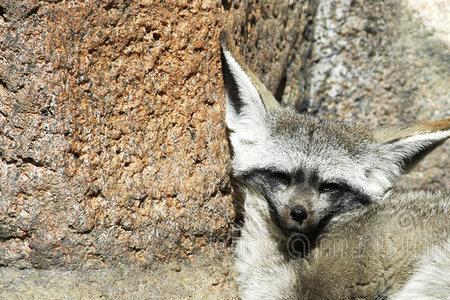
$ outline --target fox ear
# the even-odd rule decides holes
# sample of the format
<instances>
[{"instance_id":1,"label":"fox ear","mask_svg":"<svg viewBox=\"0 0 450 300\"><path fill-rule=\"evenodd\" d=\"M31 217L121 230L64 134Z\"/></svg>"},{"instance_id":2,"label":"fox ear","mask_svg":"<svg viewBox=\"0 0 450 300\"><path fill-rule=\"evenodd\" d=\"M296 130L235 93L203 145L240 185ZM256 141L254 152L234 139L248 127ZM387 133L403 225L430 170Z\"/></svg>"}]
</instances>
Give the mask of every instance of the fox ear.
<instances>
[{"instance_id":1,"label":"fox ear","mask_svg":"<svg viewBox=\"0 0 450 300\"><path fill-rule=\"evenodd\" d=\"M375 131L374 136L376 141L380 143L382 156L384 161L388 161L395 170L396 175L409 170L425 156L435 148L444 142L450 135L450 118L442 120L422 123L409 126L395 127L386 128Z\"/></svg>"},{"instance_id":2,"label":"fox ear","mask_svg":"<svg viewBox=\"0 0 450 300\"><path fill-rule=\"evenodd\" d=\"M228 33L224 32L221 35L221 52L222 70L227 98L226 109L226 120L227 126L232 132L241 133L247 130L247 138L251 138L251 135L257 135L260 130L264 127L264 120L268 111L276 109L280 106L264 85L258 78L245 64L235 47Z\"/></svg>"}]
</instances>

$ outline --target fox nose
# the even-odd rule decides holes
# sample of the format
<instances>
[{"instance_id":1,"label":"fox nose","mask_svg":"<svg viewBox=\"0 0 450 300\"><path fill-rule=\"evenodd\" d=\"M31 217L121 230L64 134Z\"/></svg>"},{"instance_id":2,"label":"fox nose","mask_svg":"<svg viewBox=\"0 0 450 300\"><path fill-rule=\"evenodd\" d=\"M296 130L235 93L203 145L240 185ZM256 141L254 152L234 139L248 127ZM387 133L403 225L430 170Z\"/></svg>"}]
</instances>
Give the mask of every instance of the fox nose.
<instances>
[{"instance_id":1,"label":"fox nose","mask_svg":"<svg viewBox=\"0 0 450 300\"><path fill-rule=\"evenodd\" d=\"M309 217L305 208L301 206L296 206L292 208L291 207L290 215L293 220L299 223L301 223Z\"/></svg>"}]
</instances>

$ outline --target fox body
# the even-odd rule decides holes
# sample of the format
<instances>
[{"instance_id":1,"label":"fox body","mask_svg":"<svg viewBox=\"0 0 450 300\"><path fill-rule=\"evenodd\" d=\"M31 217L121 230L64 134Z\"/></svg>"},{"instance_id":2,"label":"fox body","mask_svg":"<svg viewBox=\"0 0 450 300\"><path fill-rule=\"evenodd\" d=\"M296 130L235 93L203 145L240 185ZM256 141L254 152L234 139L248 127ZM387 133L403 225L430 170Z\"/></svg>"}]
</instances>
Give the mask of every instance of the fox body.
<instances>
[{"instance_id":1,"label":"fox body","mask_svg":"<svg viewBox=\"0 0 450 300\"><path fill-rule=\"evenodd\" d=\"M450 136L450 119L412 125L371 130L360 124L353 124L298 114L291 109L281 107L256 76L245 65L229 38L225 34L222 38L222 65L227 96L226 119L232 151L233 176L244 201L244 222L236 251L239 289L243 299L406 299L412 297L450 297L450 194L444 193L393 191L392 186L399 175Z\"/></svg>"},{"instance_id":2,"label":"fox body","mask_svg":"<svg viewBox=\"0 0 450 300\"><path fill-rule=\"evenodd\" d=\"M325 233L305 257L297 257L295 248L291 247L289 242L306 242L302 235L294 234L287 238L271 220L270 208L257 193L249 192L245 200L245 221L241 237L237 244L237 256L238 284L243 299L430 299L448 299L450 292L450 221L448 215L450 208L450 195L443 193L413 192L394 192L371 205L347 214L325 229Z\"/></svg>"}]
</instances>

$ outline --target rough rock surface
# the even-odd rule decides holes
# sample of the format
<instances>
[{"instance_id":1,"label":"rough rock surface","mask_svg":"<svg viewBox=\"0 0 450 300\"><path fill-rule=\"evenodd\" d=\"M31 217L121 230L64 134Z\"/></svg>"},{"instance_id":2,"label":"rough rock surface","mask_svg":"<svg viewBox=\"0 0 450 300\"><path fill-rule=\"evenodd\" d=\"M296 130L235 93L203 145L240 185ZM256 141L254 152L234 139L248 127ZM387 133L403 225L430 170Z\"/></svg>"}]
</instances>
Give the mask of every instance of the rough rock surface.
<instances>
[{"instance_id":1,"label":"rough rock surface","mask_svg":"<svg viewBox=\"0 0 450 300\"><path fill-rule=\"evenodd\" d=\"M150 282L160 288L155 300L174 290L175 299L204 297L233 298L230 264L234 214L229 187L228 149L223 121L224 98L220 69L218 34L224 28L233 28L235 39L248 62L283 104L293 105L300 111L353 120L365 120L370 125L450 116L450 56L446 38L424 25L427 14L404 1L385 0L303 1L275 0L120 1L0 0L0 266L47 269L51 271L2 269L0 275L1 297L12 298L16 291L34 291L47 296L78 285L106 298L127 299L121 290L106 290L108 285L128 286L143 278L127 292L146 293ZM400 182L405 186L450 187L450 146L447 142ZM110 276L123 264L136 267L146 267L148 271L120 271L117 281ZM195 286L206 294L199 296L187 288L174 288L173 282L184 281L186 286ZM225 280L218 287L205 281L212 273ZM170 265L176 261L186 265L184 271L172 273ZM86 276L80 269L107 267ZM96 282L96 292L85 285L88 281ZM172 278L170 285L158 279Z\"/></svg>"},{"instance_id":2,"label":"rough rock surface","mask_svg":"<svg viewBox=\"0 0 450 300\"><path fill-rule=\"evenodd\" d=\"M278 66L266 74L270 78L279 78L283 72L278 65L281 60L285 66L295 39L302 28L301 12L306 2L268 1L263 5L255 1L239 2L215 1L31 1L1 1L0 118L0 265L6 266L46 268L51 267L98 267L114 263L129 263L148 266L157 261L187 258L200 251L206 253L230 244L234 216L228 177L228 150L223 120L224 98L220 68L218 36L222 29L236 23L236 34L246 49L253 49L255 41L264 41L265 50L258 53L268 59L263 67ZM272 43L278 43L278 48L272 49Z\"/></svg>"},{"instance_id":3,"label":"rough rock surface","mask_svg":"<svg viewBox=\"0 0 450 300\"><path fill-rule=\"evenodd\" d=\"M0 299L11 300L33 300L37 299L54 300L68 299L89 300L143 299L147 300L160 299L172 299L176 300L187 299L215 299L220 300L227 299L232 300L237 299L234 279L230 271L232 263L230 257L223 259L208 259L200 256L192 263L184 262L178 264L170 263L160 264L156 263L150 270L144 271L140 268L120 267L108 267L87 272L80 270L43 270L29 269L21 270L10 268L0 269Z\"/></svg>"},{"instance_id":4,"label":"rough rock surface","mask_svg":"<svg viewBox=\"0 0 450 300\"><path fill-rule=\"evenodd\" d=\"M144 265L172 257L185 257L209 244L226 242L233 213L227 187L227 167L228 153L222 121L223 109L217 38L220 29L219 20L209 11L221 9L214 1L161 3L153 1L104 1L76 2L8 1L2 5L1 125L1 191L0 264L44 268L52 266L99 266L118 261Z\"/></svg>"}]
</instances>

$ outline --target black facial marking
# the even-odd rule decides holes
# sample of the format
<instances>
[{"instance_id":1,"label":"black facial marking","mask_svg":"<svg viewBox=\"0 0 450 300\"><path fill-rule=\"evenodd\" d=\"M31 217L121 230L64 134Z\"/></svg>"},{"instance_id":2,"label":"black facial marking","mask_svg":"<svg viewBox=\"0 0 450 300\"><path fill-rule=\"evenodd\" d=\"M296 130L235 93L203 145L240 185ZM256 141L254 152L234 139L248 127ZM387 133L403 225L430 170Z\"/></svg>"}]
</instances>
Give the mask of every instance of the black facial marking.
<instances>
[{"instance_id":1,"label":"black facial marking","mask_svg":"<svg viewBox=\"0 0 450 300\"><path fill-rule=\"evenodd\" d=\"M309 173L308 179L308 183L312 186L316 186L320 179L319 178L317 171L313 171L313 173L312 171L310 175Z\"/></svg>"},{"instance_id":2,"label":"black facial marking","mask_svg":"<svg viewBox=\"0 0 450 300\"><path fill-rule=\"evenodd\" d=\"M323 181L318 184L318 192L326 195L330 198L331 202L341 204L348 202L359 204L367 204L371 202L370 197L358 189L353 187L345 181L341 180L334 180L332 181Z\"/></svg>"},{"instance_id":3,"label":"black facial marking","mask_svg":"<svg viewBox=\"0 0 450 300\"><path fill-rule=\"evenodd\" d=\"M268 204L271 216L272 219L279 228L283 227L281 219L278 211L273 200L276 196L277 192L281 189L288 186L288 185L292 184L292 177L289 173L285 172L272 168L257 168L249 170L236 178L244 185L247 185L251 187L262 195Z\"/></svg>"},{"instance_id":4,"label":"black facial marking","mask_svg":"<svg viewBox=\"0 0 450 300\"><path fill-rule=\"evenodd\" d=\"M368 205L372 202L370 197L364 193L348 187L344 190L335 191L328 194L330 205L331 205L329 213L333 216L344 212L349 212L357 208Z\"/></svg>"},{"instance_id":5,"label":"black facial marking","mask_svg":"<svg viewBox=\"0 0 450 300\"><path fill-rule=\"evenodd\" d=\"M321 193L343 193L352 191L351 187L346 183L342 182L322 182L319 186L318 190L320 194Z\"/></svg>"},{"instance_id":6,"label":"black facial marking","mask_svg":"<svg viewBox=\"0 0 450 300\"><path fill-rule=\"evenodd\" d=\"M290 174L283 172L278 171L274 171L272 172L267 172L266 175L269 178L271 178L285 185L287 185L291 184L292 179L290 175Z\"/></svg>"},{"instance_id":7,"label":"black facial marking","mask_svg":"<svg viewBox=\"0 0 450 300\"><path fill-rule=\"evenodd\" d=\"M252 169L246 172L240 176L241 180L245 182L250 185L257 190L266 197L269 198L273 196L273 193L277 191L284 186L290 185L292 181L292 178L290 174L273 168L259 168L257 169Z\"/></svg>"},{"instance_id":8,"label":"black facial marking","mask_svg":"<svg viewBox=\"0 0 450 300\"><path fill-rule=\"evenodd\" d=\"M292 179L293 183L298 184L303 183L305 180L305 175L303 171L304 170L298 169L292 174Z\"/></svg>"}]
</instances>

